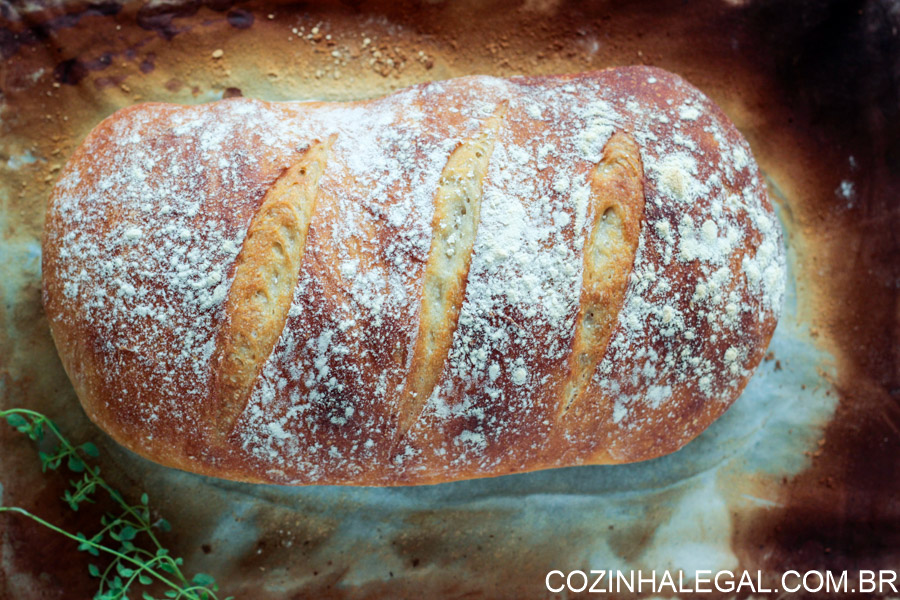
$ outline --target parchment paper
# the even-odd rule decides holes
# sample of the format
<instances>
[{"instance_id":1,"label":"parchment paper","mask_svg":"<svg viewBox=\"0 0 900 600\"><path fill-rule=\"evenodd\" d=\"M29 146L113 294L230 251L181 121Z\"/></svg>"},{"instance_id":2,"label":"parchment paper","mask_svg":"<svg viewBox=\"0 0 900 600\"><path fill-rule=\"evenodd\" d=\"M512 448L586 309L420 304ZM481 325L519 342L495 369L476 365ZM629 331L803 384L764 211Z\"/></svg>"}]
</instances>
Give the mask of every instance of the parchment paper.
<instances>
[{"instance_id":1,"label":"parchment paper","mask_svg":"<svg viewBox=\"0 0 900 600\"><path fill-rule=\"evenodd\" d=\"M209 2L2 5L0 30L0 407L24 406L49 413L73 439L99 444L103 473L131 499L147 491L156 510L174 524L167 540L193 570L212 573L226 592L241 598L552 598L543 583L548 570L765 569L771 589L785 569L900 568L898 484L898 248L898 138L898 12L891 2L871 2L851 11L839 3L718 2L629 4L547 2L365 3L284 4ZM736 404L702 436L674 455L635 465L575 468L432 486L384 489L327 487L290 488L237 484L161 468L119 447L87 421L58 362L40 306L40 239L43 209L57 169L92 126L119 107L145 100L199 102L239 94L273 100L344 99L377 95L414 82L473 73L511 74L567 72L642 62L677 71L716 99L747 137L766 176L787 236L790 276L785 311L765 360ZM0 598L88 598L97 587L73 545L13 516L0 515ZM90 530L98 514L71 514L58 499L66 481L58 474L41 475L34 447L5 428L0 435L0 501L23 506L71 529Z\"/></svg>"}]
</instances>

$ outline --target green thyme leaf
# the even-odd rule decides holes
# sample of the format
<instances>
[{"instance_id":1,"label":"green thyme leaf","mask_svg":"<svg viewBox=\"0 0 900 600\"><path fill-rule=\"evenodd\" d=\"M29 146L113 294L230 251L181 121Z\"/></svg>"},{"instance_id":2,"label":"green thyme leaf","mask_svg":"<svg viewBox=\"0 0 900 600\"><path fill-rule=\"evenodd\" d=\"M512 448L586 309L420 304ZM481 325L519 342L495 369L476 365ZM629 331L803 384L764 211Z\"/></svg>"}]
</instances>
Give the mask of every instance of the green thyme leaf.
<instances>
[{"instance_id":1,"label":"green thyme leaf","mask_svg":"<svg viewBox=\"0 0 900 600\"><path fill-rule=\"evenodd\" d=\"M28 422L21 414L14 413L7 416L6 418L9 425L17 429L23 426L27 426Z\"/></svg>"},{"instance_id":2,"label":"green thyme leaf","mask_svg":"<svg viewBox=\"0 0 900 600\"><path fill-rule=\"evenodd\" d=\"M152 529L167 532L171 530L171 524L163 518L151 522L148 493L141 493L140 504L132 505L100 476L100 468L85 460L99 456L99 451L93 443L86 442L76 447L60 433L59 427L42 414L26 409L16 408L0 412L0 418L6 418L8 424L38 443L48 431L55 437L56 447L50 451L39 451L42 471L56 470L65 462L70 471L83 474L79 480L69 480L69 488L65 490L62 499L74 511L78 511L81 505L96 503L96 493L103 492L123 511L118 516L108 512L100 515L101 528L91 538L80 532L70 533L21 508L0 506L0 512L17 512L76 542L78 549L98 558L102 552L113 559L104 571L94 563L88 565L88 573L99 580L99 587L94 600L127 600L129 592L140 593L143 600L154 600L154 596L137 586L161 585L166 587L163 593L166 598L183 598L187 600L217 600L218 587L212 576L199 572L189 583L181 569L184 561L179 557L173 557L161 544ZM104 536L119 544L117 549L104 544Z\"/></svg>"},{"instance_id":3,"label":"green thyme leaf","mask_svg":"<svg viewBox=\"0 0 900 600\"><path fill-rule=\"evenodd\" d=\"M85 466L82 460L76 456L73 455L69 457L67 465L70 470L77 473L84 472Z\"/></svg>"},{"instance_id":4,"label":"green thyme leaf","mask_svg":"<svg viewBox=\"0 0 900 600\"><path fill-rule=\"evenodd\" d=\"M202 573L198 573L193 577L192 581L195 585L204 586L209 586L215 584L215 579L209 575Z\"/></svg>"},{"instance_id":5,"label":"green thyme leaf","mask_svg":"<svg viewBox=\"0 0 900 600\"><path fill-rule=\"evenodd\" d=\"M95 444L90 442L86 442L81 445L81 449L89 456L96 459L99 455L99 451Z\"/></svg>"}]
</instances>

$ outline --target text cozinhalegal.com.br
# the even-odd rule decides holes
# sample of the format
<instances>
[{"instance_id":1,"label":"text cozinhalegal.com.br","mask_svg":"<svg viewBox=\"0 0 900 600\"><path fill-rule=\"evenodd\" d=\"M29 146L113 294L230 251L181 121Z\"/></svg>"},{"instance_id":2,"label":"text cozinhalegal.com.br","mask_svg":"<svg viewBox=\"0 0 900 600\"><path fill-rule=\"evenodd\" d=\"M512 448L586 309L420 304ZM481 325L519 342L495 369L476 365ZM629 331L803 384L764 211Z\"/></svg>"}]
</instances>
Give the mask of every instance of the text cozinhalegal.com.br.
<instances>
[{"instance_id":1,"label":"text cozinhalegal.com.br","mask_svg":"<svg viewBox=\"0 0 900 600\"><path fill-rule=\"evenodd\" d=\"M660 594L669 593L780 593L872 593L877 594L898 593L898 574L895 570L823 571L811 570L807 571L787 570L780 576L780 586L770 583L778 579L761 571L749 572L698 570L692 573L683 571L645 571L593 570L588 571L574 570L565 573L559 570L552 570L546 574L545 584L548 591L558 593L565 590L577 593L620 593L624 592Z\"/></svg>"}]
</instances>

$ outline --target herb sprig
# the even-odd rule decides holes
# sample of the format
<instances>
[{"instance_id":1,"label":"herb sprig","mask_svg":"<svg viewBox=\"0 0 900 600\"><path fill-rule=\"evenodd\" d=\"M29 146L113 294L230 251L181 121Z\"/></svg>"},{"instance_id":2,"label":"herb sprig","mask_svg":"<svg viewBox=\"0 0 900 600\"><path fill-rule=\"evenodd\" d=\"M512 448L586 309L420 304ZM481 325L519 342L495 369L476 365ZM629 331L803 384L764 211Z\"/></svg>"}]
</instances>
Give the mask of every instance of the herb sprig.
<instances>
[{"instance_id":1,"label":"herb sprig","mask_svg":"<svg viewBox=\"0 0 900 600\"><path fill-rule=\"evenodd\" d=\"M93 600L128 600L130 592L140 591L142 600L158 600L148 592L148 586L161 584L167 588L163 593L163 598L177 600L218 600L218 586L210 575L198 573L188 580L182 569L183 559L171 555L158 539L157 532L167 532L172 528L164 518L152 519L148 505L149 499L146 493L142 494L139 504L132 505L100 476L100 468L88 461L100 455L97 447L91 442L75 445L62 435L58 427L43 414L26 409L16 408L0 412L0 418L5 418L10 425L42 447L46 446L46 432L54 437L47 439L52 450L39 452L43 472L59 469L63 464L76 476L62 498L74 512L86 503L94 503L97 492L105 492L118 506L117 511L105 513L101 518L101 529L92 535L68 532L20 507L0 505L0 513L8 512L22 515L78 543L78 549L96 557L102 553L113 558L103 570L95 564L89 564L89 573L101 581Z\"/></svg>"}]
</instances>

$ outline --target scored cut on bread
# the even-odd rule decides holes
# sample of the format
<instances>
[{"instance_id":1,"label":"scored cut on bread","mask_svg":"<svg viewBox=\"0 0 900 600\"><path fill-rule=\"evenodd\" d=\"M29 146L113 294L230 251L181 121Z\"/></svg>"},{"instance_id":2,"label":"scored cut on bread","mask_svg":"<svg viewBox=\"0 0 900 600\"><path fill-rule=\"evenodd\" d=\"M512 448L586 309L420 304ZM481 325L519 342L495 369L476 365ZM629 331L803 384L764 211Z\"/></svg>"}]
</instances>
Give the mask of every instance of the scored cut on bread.
<instances>
[{"instance_id":1,"label":"scored cut on bread","mask_svg":"<svg viewBox=\"0 0 900 600\"><path fill-rule=\"evenodd\" d=\"M237 98L196 106L149 103L120 110L98 125L68 161L49 201L43 246L43 299L59 354L88 415L121 444L161 464L223 478L282 484L396 485L440 482L572 465L633 462L674 452L705 429L735 401L764 354L780 313L786 272L781 232L749 147L732 123L708 98L677 76L653 67L625 67L583 74L503 79L477 76L418 85L382 98L348 103L273 103Z\"/></svg>"}]
</instances>

